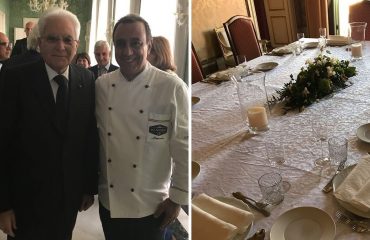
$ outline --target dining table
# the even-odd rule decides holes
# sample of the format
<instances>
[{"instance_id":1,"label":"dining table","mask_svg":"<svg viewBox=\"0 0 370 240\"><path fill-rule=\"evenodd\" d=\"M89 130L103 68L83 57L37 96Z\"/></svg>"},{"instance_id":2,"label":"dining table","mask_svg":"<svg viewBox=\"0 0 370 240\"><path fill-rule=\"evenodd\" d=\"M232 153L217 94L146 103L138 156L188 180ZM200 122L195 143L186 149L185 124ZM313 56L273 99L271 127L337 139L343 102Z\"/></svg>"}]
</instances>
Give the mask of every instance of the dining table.
<instances>
[{"instance_id":1,"label":"dining table","mask_svg":"<svg viewBox=\"0 0 370 240\"><path fill-rule=\"evenodd\" d=\"M256 134L249 134L246 123L242 117L236 87L234 81L224 81L219 84L215 84L208 82L199 82L191 85L191 93L193 97L197 97L199 101L192 105L191 124L191 160L200 164L200 172L192 181L192 193L193 197L203 193L213 197L232 197L233 192L241 192L245 195L257 200L262 198L258 182L259 177L268 172L280 172L284 181L290 182L290 189L284 193L284 200L276 206L270 206L271 215L267 217L252 209L255 218L249 236L260 229L266 229L266 239L270 239L270 230L280 215L289 210L300 207L313 207L321 209L331 216L335 224L336 230L335 239L349 240L354 239L370 239L370 232L358 233L352 230L350 225L337 222L336 211L346 211L338 202L332 192L324 193L322 189L333 175L337 167L331 164L321 167L314 164L315 159L319 158L321 154L320 143L312 128L312 121L325 121L328 128L328 137L343 136L348 139L348 147L346 167L353 165L369 154L370 144L360 140L355 133L360 126L370 123L370 42L364 42L363 59L356 61L350 62L351 67L355 65L357 74L349 79L351 85L319 100L301 111L283 111L282 103L269 106L271 111L269 115L269 130ZM265 83L268 100L291 79L290 74L295 79L308 59L313 59L321 54L341 60L351 60L351 53L347 46L328 46L324 49L314 48L305 49L301 54L286 54L281 56L263 55L246 63L251 70L261 63L272 62L278 63L277 67L265 72ZM267 158L266 149L273 142L283 143L285 147L285 162L279 166L272 165ZM328 146L325 140L323 147L325 156L328 156Z\"/></svg>"}]
</instances>

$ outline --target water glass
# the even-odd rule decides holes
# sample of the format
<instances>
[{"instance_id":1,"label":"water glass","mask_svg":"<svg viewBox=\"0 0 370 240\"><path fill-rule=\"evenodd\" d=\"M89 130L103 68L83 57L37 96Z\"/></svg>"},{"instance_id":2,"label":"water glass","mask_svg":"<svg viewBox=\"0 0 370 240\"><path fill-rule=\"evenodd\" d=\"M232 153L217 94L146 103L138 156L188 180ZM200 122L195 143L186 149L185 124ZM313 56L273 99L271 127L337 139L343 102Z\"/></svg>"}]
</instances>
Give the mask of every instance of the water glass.
<instances>
[{"instance_id":1,"label":"water glass","mask_svg":"<svg viewBox=\"0 0 370 240\"><path fill-rule=\"evenodd\" d=\"M347 153L348 145L348 141L345 137L341 137L337 136L338 137L333 137L329 138L328 142L329 150L329 158L331 162L332 165L338 165L342 162L347 160Z\"/></svg>"},{"instance_id":2,"label":"water glass","mask_svg":"<svg viewBox=\"0 0 370 240\"><path fill-rule=\"evenodd\" d=\"M274 205L278 205L279 204L283 201L284 197L282 190L282 178L280 174L278 173L270 172L272 173L267 173L261 176L258 180L258 184L262 194L262 201L268 204Z\"/></svg>"},{"instance_id":3,"label":"water glass","mask_svg":"<svg viewBox=\"0 0 370 240\"><path fill-rule=\"evenodd\" d=\"M301 52L303 51L304 46L304 42L303 37L304 39L304 33L297 33L297 40L298 40Z\"/></svg>"}]
</instances>

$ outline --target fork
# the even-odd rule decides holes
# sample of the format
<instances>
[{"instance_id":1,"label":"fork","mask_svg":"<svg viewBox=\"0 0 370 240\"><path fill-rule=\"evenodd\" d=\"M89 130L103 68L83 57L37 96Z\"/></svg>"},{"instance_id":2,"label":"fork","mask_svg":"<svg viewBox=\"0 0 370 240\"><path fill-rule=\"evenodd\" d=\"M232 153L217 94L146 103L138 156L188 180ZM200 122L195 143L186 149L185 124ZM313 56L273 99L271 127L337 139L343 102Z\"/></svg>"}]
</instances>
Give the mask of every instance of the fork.
<instances>
[{"instance_id":1,"label":"fork","mask_svg":"<svg viewBox=\"0 0 370 240\"><path fill-rule=\"evenodd\" d=\"M245 198L255 203L256 205L257 206L261 208L264 208L270 204L266 203L265 203L257 201L249 197L245 196Z\"/></svg>"},{"instance_id":2,"label":"fork","mask_svg":"<svg viewBox=\"0 0 370 240\"><path fill-rule=\"evenodd\" d=\"M367 226L366 222L364 222L360 220L355 220L345 214L339 210L335 212L335 214L337 218L337 222L346 224L351 226L352 230L359 233L370 232L370 228Z\"/></svg>"},{"instance_id":3,"label":"fork","mask_svg":"<svg viewBox=\"0 0 370 240\"><path fill-rule=\"evenodd\" d=\"M333 181L336 176L344 169L345 165L347 159L346 159L342 161L341 161L335 173L329 181L323 188L322 190L324 193L328 193L332 191L333 189Z\"/></svg>"}]
</instances>

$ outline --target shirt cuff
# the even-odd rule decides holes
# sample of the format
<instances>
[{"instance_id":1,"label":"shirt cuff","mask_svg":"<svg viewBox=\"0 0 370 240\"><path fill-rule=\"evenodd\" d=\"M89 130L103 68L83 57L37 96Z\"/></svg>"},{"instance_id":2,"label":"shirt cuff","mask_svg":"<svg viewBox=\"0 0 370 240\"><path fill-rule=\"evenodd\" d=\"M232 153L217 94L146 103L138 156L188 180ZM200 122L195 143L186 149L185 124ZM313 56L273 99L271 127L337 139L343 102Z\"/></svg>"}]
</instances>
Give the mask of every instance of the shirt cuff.
<instances>
[{"instance_id":1,"label":"shirt cuff","mask_svg":"<svg viewBox=\"0 0 370 240\"><path fill-rule=\"evenodd\" d=\"M171 187L169 191L169 198L174 202L181 205L188 205L188 192L187 190L183 190L175 187Z\"/></svg>"}]
</instances>

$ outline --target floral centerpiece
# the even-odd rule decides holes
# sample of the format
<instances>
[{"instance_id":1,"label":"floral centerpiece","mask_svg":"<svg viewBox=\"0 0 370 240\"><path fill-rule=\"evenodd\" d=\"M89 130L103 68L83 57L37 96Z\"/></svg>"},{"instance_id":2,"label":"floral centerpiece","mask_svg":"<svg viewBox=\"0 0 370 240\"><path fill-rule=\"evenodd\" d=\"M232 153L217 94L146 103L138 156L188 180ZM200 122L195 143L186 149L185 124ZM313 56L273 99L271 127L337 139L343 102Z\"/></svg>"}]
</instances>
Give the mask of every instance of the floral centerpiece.
<instances>
[{"instance_id":1,"label":"floral centerpiece","mask_svg":"<svg viewBox=\"0 0 370 240\"><path fill-rule=\"evenodd\" d=\"M296 81L291 73L290 78L292 79L284 85L283 89L275 91L279 96L273 96L270 103L274 103L281 102L285 103L284 109L287 111L297 109L301 111L306 107L337 90L342 89L350 85L348 79L356 74L356 68L352 66L349 66L349 61L341 60L321 54L313 60L308 58L304 67L302 67L300 72L297 77Z\"/></svg>"}]
</instances>

